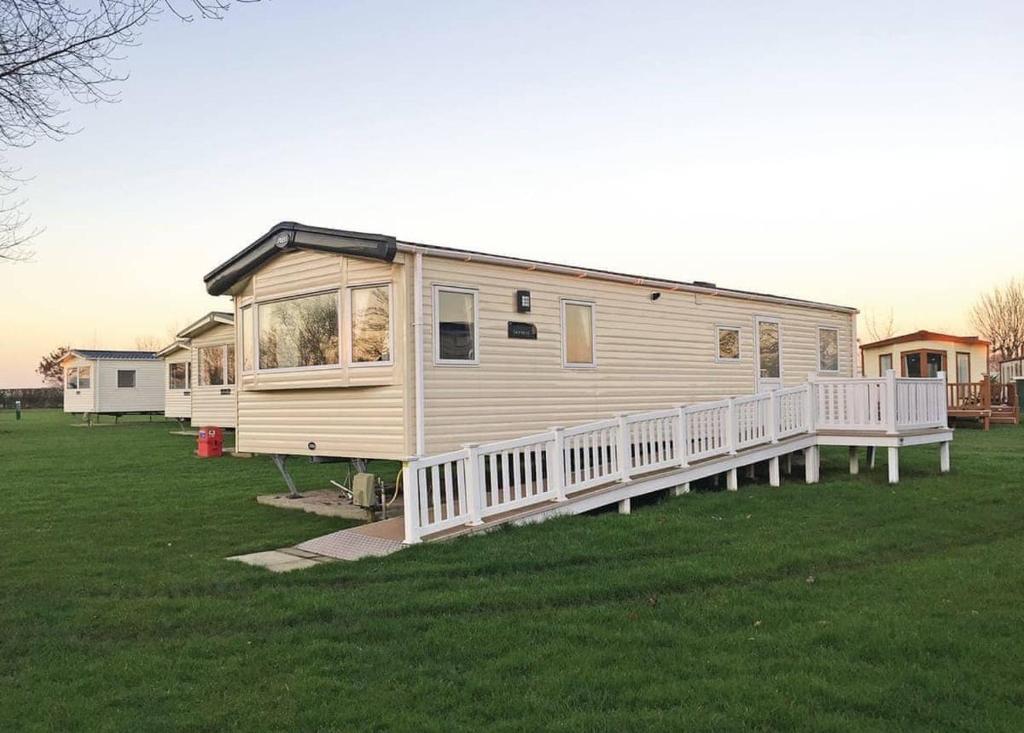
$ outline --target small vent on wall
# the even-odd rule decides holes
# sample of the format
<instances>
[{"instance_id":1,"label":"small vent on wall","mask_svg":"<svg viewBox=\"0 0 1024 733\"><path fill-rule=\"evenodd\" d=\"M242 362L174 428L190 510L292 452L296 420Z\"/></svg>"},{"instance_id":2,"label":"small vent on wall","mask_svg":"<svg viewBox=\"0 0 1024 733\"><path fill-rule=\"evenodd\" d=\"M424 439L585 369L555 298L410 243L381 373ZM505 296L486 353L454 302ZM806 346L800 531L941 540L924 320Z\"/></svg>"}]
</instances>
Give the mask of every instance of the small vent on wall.
<instances>
[{"instance_id":1,"label":"small vent on wall","mask_svg":"<svg viewBox=\"0 0 1024 733\"><path fill-rule=\"evenodd\" d=\"M717 287L715 283L706 281L694 281L692 284L695 286L707 288L712 289L716 289Z\"/></svg>"}]
</instances>

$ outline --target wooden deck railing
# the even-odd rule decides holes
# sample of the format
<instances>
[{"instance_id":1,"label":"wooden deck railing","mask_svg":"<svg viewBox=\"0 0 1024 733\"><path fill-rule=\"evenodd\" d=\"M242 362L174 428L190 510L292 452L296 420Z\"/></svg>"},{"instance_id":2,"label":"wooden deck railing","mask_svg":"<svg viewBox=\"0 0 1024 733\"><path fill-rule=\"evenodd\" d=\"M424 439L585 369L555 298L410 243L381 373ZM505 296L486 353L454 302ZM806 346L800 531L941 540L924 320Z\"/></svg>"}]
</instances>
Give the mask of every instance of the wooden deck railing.
<instances>
[{"instance_id":1,"label":"wooden deck railing","mask_svg":"<svg viewBox=\"0 0 1024 733\"><path fill-rule=\"evenodd\" d=\"M998 383L986 378L979 382L965 383L948 383L947 388L947 402L949 409L978 409L982 410L996 408L1018 409L1018 397L1015 383Z\"/></svg>"},{"instance_id":2,"label":"wooden deck railing","mask_svg":"<svg viewBox=\"0 0 1024 733\"><path fill-rule=\"evenodd\" d=\"M554 427L544 432L484 445L467 445L461 450L409 461L404 468L406 543L420 542L422 537L455 527L478 525L490 517L548 501L564 501L577 492L671 468L685 468L694 463L817 431L878 431L894 434L902 430L946 426L945 374L935 379L898 379L891 370L884 379L813 379L801 386L601 420L568 428Z\"/></svg>"}]
</instances>

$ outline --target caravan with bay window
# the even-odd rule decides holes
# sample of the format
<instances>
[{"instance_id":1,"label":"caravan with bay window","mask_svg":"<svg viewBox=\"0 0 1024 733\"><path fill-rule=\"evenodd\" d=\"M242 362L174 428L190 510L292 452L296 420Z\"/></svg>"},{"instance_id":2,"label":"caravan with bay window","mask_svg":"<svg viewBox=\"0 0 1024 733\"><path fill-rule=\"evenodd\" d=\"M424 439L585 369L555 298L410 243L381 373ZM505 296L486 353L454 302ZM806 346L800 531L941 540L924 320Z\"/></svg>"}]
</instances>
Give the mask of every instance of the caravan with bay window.
<instances>
[{"instance_id":1,"label":"caravan with bay window","mask_svg":"<svg viewBox=\"0 0 1024 733\"><path fill-rule=\"evenodd\" d=\"M225 312L211 312L185 328L176 335L178 339L188 344L188 364L185 379L190 395L191 423L195 426L217 426L223 428L234 428L236 424L236 406L235 383L236 367L234 314ZM182 371L180 365L173 374L174 364L169 363L167 377L169 390L172 384L180 389L182 385L181 379L175 379Z\"/></svg>"},{"instance_id":2,"label":"caravan with bay window","mask_svg":"<svg viewBox=\"0 0 1024 733\"><path fill-rule=\"evenodd\" d=\"M283 223L279 224L205 277L208 293L233 296L238 349L237 448L245 452L333 457L403 459L611 416L800 384L811 374L854 376L856 310L852 308L659 278L647 278L403 241L387 236Z\"/></svg>"}]
</instances>

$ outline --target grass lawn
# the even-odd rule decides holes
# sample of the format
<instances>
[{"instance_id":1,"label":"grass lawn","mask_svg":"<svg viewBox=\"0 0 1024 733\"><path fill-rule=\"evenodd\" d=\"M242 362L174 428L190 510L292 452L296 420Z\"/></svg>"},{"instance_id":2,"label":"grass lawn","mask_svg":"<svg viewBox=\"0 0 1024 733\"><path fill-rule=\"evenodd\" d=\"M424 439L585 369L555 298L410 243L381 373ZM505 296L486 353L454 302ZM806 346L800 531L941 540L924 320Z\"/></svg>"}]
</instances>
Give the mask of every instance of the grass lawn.
<instances>
[{"instance_id":1,"label":"grass lawn","mask_svg":"<svg viewBox=\"0 0 1024 733\"><path fill-rule=\"evenodd\" d=\"M190 438L169 435L166 422L83 429L58 411L26 411L20 423L7 411L0 419L0 731L70 730L447 730L486 727L510 730L759 729L861 730L1020 730L1024 722L1024 429L960 430L953 445L953 473L940 477L935 447L904 450L899 487L885 484L884 451L875 472L846 476L845 451L824 451L822 484L743 485L739 493L705 493L661 501L622 517L614 513L564 519L400 552L393 556L278 575L224 560L224 556L290 544L345 526L344 521L258 506L253 496L282 488L269 459L194 460ZM304 487L323 486L339 467L295 463L297 478Z\"/></svg>"}]
</instances>

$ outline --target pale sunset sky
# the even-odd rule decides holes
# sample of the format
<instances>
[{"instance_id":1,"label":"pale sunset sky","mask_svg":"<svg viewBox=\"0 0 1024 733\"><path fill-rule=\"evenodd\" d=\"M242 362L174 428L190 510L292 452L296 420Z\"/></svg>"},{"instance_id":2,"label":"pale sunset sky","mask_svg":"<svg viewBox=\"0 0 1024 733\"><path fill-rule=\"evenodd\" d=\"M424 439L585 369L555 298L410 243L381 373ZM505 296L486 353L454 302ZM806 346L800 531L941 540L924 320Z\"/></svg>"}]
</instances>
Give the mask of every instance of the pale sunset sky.
<instances>
[{"instance_id":1,"label":"pale sunset sky","mask_svg":"<svg viewBox=\"0 0 1024 733\"><path fill-rule=\"evenodd\" d=\"M201 276L280 220L391 234L404 239L808 298L858 307L864 315L894 313L897 330L927 329L969 333L968 309L979 293L1024 271L1024 2L428 2L275 0L234 7L224 21L184 25L168 16L144 29L141 47L127 49L120 104L70 108L69 121L82 131L62 142L44 142L8 156L31 181L21 192L40 234L30 264L0 264L0 387L36 386L38 357L58 345L133 349L138 338L168 342L173 331L230 301L206 296Z\"/></svg>"}]
</instances>

